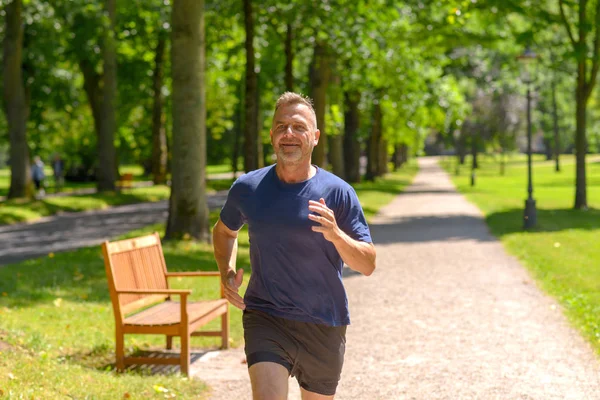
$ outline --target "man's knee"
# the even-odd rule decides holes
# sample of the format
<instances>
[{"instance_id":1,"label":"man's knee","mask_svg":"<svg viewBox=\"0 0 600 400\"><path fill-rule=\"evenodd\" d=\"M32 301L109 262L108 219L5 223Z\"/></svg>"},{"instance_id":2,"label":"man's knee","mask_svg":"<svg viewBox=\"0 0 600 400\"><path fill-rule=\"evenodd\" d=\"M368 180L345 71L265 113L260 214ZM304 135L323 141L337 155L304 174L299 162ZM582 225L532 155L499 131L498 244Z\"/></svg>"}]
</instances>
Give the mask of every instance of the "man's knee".
<instances>
[{"instance_id":1,"label":"man's knee","mask_svg":"<svg viewBox=\"0 0 600 400\"><path fill-rule=\"evenodd\" d=\"M288 383L289 373L288 369L278 363L270 362L260 362L253 365L249 369L249 373L252 386L253 400L286 400L288 392Z\"/></svg>"}]
</instances>

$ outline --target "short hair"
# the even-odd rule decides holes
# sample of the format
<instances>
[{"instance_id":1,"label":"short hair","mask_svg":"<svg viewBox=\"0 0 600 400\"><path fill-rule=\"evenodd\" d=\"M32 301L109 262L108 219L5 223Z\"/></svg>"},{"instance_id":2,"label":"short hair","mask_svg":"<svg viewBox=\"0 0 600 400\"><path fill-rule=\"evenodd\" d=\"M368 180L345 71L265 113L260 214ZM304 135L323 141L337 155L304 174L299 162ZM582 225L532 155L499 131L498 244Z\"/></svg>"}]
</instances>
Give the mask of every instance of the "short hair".
<instances>
[{"instance_id":1,"label":"short hair","mask_svg":"<svg viewBox=\"0 0 600 400\"><path fill-rule=\"evenodd\" d=\"M281 106L298 104L302 104L308 107L312 115L312 121L314 125L315 130L318 130L317 124L316 113L314 109L312 99L307 96L300 94L292 92L287 91L282 94L277 100L275 108L275 113Z\"/></svg>"}]
</instances>

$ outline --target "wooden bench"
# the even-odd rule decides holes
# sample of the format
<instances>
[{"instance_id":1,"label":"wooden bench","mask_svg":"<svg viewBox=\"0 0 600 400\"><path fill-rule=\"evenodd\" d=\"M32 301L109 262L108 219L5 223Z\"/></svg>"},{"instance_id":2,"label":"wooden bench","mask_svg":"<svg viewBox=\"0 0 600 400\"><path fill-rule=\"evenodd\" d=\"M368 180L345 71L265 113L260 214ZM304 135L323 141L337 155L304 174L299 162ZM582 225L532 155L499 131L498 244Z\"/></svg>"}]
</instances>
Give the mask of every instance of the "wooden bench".
<instances>
[{"instance_id":1,"label":"wooden bench","mask_svg":"<svg viewBox=\"0 0 600 400\"><path fill-rule=\"evenodd\" d=\"M117 190L121 190L134 187L133 186L133 178L134 178L132 173L125 173L120 176L118 181L116 182Z\"/></svg>"},{"instance_id":2,"label":"wooden bench","mask_svg":"<svg viewBox=\"0 0 600 400\"><path fill-rule=\"evenodd\" d=\"M159 235L155 234L122 241L104 242L102 246L109 289L115 318L116 336L116 370L123 371L126 365L137 364L179 364L182 374L189 375L190 353L190 336L221 336L221 348L228 348L229 332L229 316L228 301L224 299L222 285L220 299L192 302L187 301L192 290L174 290L169 288L168 277L220 277L219 272L167 272ZM172 338L178 335L181 339L181 349L179 358L124 357L124 334L157 334L166 335L166 348L170 350L172 346ZM196 330L217 317L221 317L221 331L198 331ZM178 296L179 302L171 300L171 296Z\"/></svg>"}]
</instances>

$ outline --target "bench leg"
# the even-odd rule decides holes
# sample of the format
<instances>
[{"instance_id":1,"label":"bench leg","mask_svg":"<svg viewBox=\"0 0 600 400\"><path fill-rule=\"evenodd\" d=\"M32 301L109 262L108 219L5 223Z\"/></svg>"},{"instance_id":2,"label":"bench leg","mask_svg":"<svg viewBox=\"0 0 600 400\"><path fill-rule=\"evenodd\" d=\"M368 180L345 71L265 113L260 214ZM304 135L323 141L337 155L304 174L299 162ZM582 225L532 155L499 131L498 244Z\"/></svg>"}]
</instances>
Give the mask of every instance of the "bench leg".
<instances>
[{"instance_id":1,"label":"bench leg","mask_svg":"<svg viewBox=\"0 0 600 400\"><path fill-rule=\"evenodd\" d=\"M229 347L229 332L230 328L229 323L229 307L230 306L226 305L227 309L227 312L221 316L221 334L222 344L221 348L224 349L228 349Z\"/></svg>"},{"instance_id":2,"label":"bench leg","mask_svg":"<svg viewBox=\"0 0 600 400\"><path fill-rule=\"evenodd\" d=\"M124 371L125 367L124 358L124 335L118 328L116 331L116 367L117 371Z\"/></svg>"},{"instance_id":3,"label":"bench leg","mask_svg":"<svg viewBox=\"0 0 600 400\"><path fill-rule=\"evenodd\" d=\"M180 365L181 373L186 376L189 376L190 354L190 337L189 328L187 325L183 330L180 338L181 342Z\"/></svg>"},{"instance_id":4,"label":"bench leg","mask_svg":"<svg viewBox=\"0 0 600 400\"><path fill-rule=\"evenodd\" d=\"M173 336L167 335L166 338L166 349L171 351L172 347Z\"/></svg>"}]
</instances>

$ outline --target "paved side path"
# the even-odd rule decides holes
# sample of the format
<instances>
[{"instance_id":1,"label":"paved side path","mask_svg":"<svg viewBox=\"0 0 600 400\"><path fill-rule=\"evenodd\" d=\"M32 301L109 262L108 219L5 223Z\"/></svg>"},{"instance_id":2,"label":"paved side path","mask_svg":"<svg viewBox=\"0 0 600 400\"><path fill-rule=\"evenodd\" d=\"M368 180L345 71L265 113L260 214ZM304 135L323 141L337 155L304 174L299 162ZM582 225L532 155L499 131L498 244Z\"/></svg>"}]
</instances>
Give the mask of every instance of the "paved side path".
<instances>
[{"instance_id":1,"label":"paved side path","mask_svg":"<svg viewBox=\"0 0 600 400\"><path fill-rule=\"evenodd\" d=\"M168 201L154 202L112 207L104 210L70 213L63 213L57 216L47 217L33 223L28 223L0 226L0 266L46 255L51 252L66 251L99 244L108 239L113 239L118 236L139 228L156 223L166 222L168 214ZM227 191L222 191L208 196L208 204L210 209L221 207L225 200Z\"/></svg>"},{"instance_id":2,"label":"paved side path","mask_svg":"<svg viewBox=\"0 0 600 400\"><path fill-rule=\"evenodd\" d=\"M350 300L352 323L348 330L346 360L336 399L372 400L377 399L514 399L565 400L600 399L600 363L587 343L569 326L555 301L542 294L520 264L505 252L500 243L490 235L479 211L455 191L448 177L432 159L422 159L420 172L411 186L384 209L371 225L378 252L378 270L370 277L351 275L344 280ZM213 387L212 399L250 399L250 387L240 348L232 351L209 353L193 364L195 374ZM297 387L290 379L290 399L299 399Z\"/></svg>"}]
</instances>

